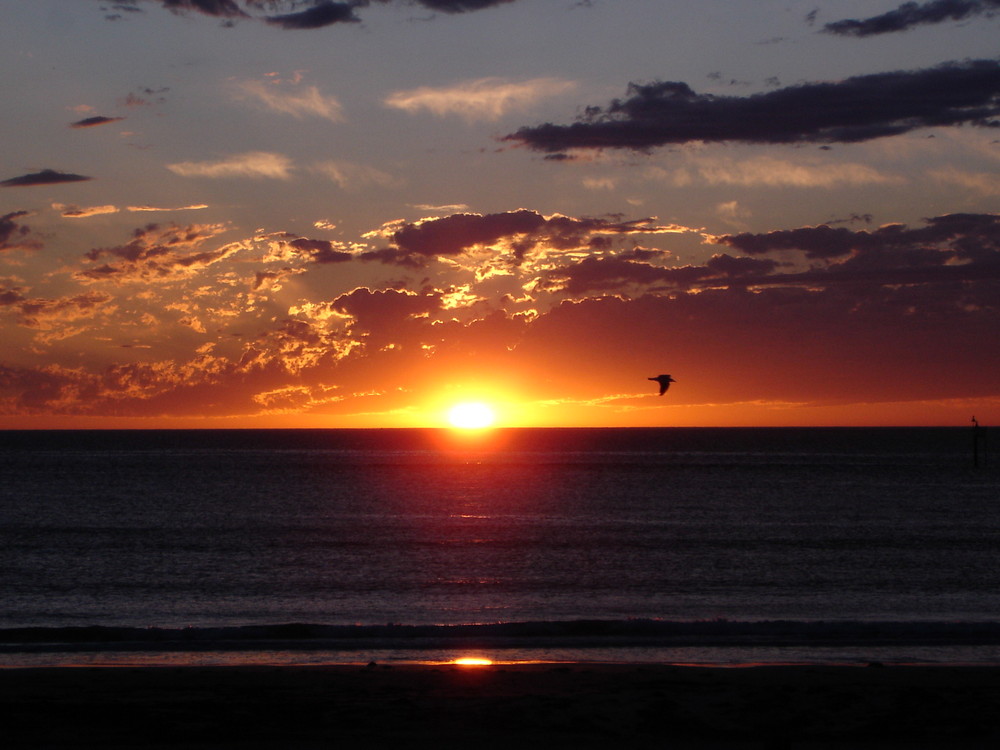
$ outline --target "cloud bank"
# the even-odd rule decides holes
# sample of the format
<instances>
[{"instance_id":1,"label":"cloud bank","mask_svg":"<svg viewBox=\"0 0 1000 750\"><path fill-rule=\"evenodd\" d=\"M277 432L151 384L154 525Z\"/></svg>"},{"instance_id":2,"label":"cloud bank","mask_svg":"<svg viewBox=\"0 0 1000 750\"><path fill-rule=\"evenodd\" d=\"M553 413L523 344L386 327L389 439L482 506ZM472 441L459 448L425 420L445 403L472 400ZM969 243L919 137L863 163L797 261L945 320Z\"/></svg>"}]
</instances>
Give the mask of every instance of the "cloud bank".
<instances>
[{"instance_id":1,"label":"cloud bank","mask_svg":"<svg viewBox=\"0 0 1000 750\"><path fill-rule=\"evenodd\" d=\"M683 82L630 83L627 99L615 100L605 107L588 107L582 119L569 125L546 124L522 128L503 139L554 155L568 150L617 148L643 151L666 145L697 141L769 144L819 143L849 143L902 134L921 128L968 124L997 126L1000 113L1000 63L992 60L978 60L915 71L901 71L852 77L838 82L802 84L744 97L699 95Z\"/></svg>"},{"instance_id":2,"label":"cloud bank","mask_svg":"<svg viewBox=\"0 0 1000 750\"><path fill-rule=\"evenodd\" d=\"M1000 214L963 213L934 216L918 225L893 224L860 230L826 225L701 237L717 251L705 261L683 264L668 249L683 228L643 219L570 217L522 209L490 214L457 213L439 218L387 224L355 243L283 235L224 242L222 224L150 224L136 229L123 244L89 249L67 273L84 288L44 297L14 278L0 278L0 309L33 345L54 352L46 365L0 364L0 414L152 415L347 414L411 403L415 392L438 389L445 371L486 379L504 372L523 379L522 399L594 399L594 393L644 393L646 371L668 352L703 402L726 403L770 399L818 404L976 397L995 392L995 382L982 377L1000 366L1000 351L987 345L1000 323ZM310 274L351 276L367 249L391 260L391 281L337 290L310 282ZM80 366L74 353L62 364L55 351L77 352L86 336L131 353L114 364ZM26 211L0 217L0 240L9 245L22 241ZM400 257L421 267L410 274ZM433 259L443 272L427 270Z\"/></svg>"},{"instance_id":3,"label":"cloud bank","mask_svg":"<svg viewBox=\"0 0 1000 750\"><path fill-rule=\"evenodd\" d=\"M906 2L895 9L886 13L864 19L846 19L826 24L823 28L825 32L844 36L865 37L897 32L906 31L918 26L936 24L948 21L960 21L974 16L985 15L990 16L1000 8L1000 0L933 0L924 3Z\"/></svg>"},{"instance_id":4,"label":"cloud bank","mask_svg":"<svg viewBox=\"0 0 1000 750\"><path fill-rule=\"evenodd\" d=\"M561 251L580 249L599 249L607 246L609 237L617 236L682 232L688 229L672 225L659 225L652 219L621 221L599 218L574 218L557 215L547 217L535 211L521 210L483 215L463 213L411 223L407 222L387 225L382 231L370 233L368 237L383 237L389 241L388 247L362 254L360 258L407 266L420 267L434 258L460 255L476 247L486 247L508 253L515 262L524 259L525 255L540 247Z\"/></svg>"},{"instance_id":5,"label":"cloud bank","mask_svg":"<svg viewBox=\"0 0 1000 750\"><path fill-rule=\"evenodd\" d=\"M357 14L358 10L377 4L415 5L431 11L447 14L455 14L482 10L514 2L518 0L272 0L265 2L259 0L135 0L115 4L115 9L136 12L142 10L142 5L155 4L176 13L193 13L223 19L228 23L244 20L258 21L286 30L312 30L345 23L357 23L362 20ZM109 20L117 20L121 18L120 14L108 15Z\"/></svg>"}]
</instances>

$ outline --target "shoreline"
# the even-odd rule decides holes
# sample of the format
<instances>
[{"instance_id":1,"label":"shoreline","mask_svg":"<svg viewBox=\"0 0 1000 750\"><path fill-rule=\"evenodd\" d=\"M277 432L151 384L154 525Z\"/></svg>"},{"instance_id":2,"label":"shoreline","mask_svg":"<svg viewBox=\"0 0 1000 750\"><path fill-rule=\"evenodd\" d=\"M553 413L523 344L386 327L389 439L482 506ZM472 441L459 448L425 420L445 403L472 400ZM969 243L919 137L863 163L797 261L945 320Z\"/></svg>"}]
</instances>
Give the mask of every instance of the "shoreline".
<instances>
[{"instance_id":1,"label":"shoreline","mask_svg":"<svg viewBox=\"0 0 1000 750\"><path fill-rule=\"evenodd\" d=\"M1000 666L884 666L776 665L733 667L575 662L557 664L302 666L19 667L0 670L0 718L6 747L253 748L500 747L639 747L726 748L770 746L831 748L908 747L986 748L996 746L1000 733Z\"/></svg>"}]
</instances>

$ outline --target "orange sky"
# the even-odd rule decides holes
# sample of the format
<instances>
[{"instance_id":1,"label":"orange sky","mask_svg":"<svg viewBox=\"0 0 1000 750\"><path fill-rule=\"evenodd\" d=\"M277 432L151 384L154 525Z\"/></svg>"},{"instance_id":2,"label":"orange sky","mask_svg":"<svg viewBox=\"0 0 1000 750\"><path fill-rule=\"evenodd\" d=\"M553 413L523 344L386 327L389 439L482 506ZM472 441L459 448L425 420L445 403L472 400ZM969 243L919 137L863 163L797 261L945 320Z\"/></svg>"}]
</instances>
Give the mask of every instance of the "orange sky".
<instances>
[{"instance_id":1,"label":"orange sky","mask_svg":"<svg viewBox=\"0 0 1000 750\"><path fill-rule=\"evenodd\" d=\"M1000 422L1000 141L991 123L1000 113L1000 62L996 62L996 17L972 11L960 22L930 22L895 2L870 3L870 15L894 14L895 32L830 2L576 3L393 1L359 5L341 13L292 14L323 3L276 4L290 13L271 17L260 3L205 3L184 9L156 0L122 3L39 1L9 9L0 35L0 57L13 87L0 160L0 428L167 427L401 427L445 425L449 407L471 399L492 405L500 426L957 425ZM662 398L648 378L664 373L677 381Z\"/></svg>"}]
</instances>

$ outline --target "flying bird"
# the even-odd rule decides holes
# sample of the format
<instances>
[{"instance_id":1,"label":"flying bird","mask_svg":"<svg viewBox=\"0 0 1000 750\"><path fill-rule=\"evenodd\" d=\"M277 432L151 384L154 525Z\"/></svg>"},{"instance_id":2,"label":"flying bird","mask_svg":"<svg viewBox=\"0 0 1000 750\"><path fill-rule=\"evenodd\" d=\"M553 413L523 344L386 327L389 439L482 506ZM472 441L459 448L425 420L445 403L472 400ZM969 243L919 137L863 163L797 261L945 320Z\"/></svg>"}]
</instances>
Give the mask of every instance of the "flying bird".
<instances>
[{"instance_id":1,"label":"flying bird","mask_svg":"<svg viewBox=\"0 0 1000 750\"><path fill-rule=\"evenodd\" d=\"M648 378L648 380L658 382L660 387L659 394L661 396L667 391L671 382L676 382L671 375L664 375L662 374L656 377Z\"/></svg>"}]
</instances>

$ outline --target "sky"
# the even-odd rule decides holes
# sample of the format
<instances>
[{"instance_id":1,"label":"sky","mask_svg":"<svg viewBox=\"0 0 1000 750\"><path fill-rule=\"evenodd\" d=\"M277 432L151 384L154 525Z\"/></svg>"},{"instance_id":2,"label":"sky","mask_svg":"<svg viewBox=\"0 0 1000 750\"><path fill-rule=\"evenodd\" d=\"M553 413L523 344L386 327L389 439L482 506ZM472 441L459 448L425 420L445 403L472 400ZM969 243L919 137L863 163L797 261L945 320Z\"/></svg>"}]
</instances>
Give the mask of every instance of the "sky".
<instances>
[{"instance_id":1,"label":"sky","mask_svg":"<svg viewBox=\"0 0 1000 750\"><path fill-rule=\"evenodd\" d=\"M503 426L965 425L1000 421L1000 0L699 0L0 0L0 94L0 428L185 427L438 427L456 402L483 401ZM662 373L676 380L662 397L651 378Z\"/></svg>"}]
</instances>

